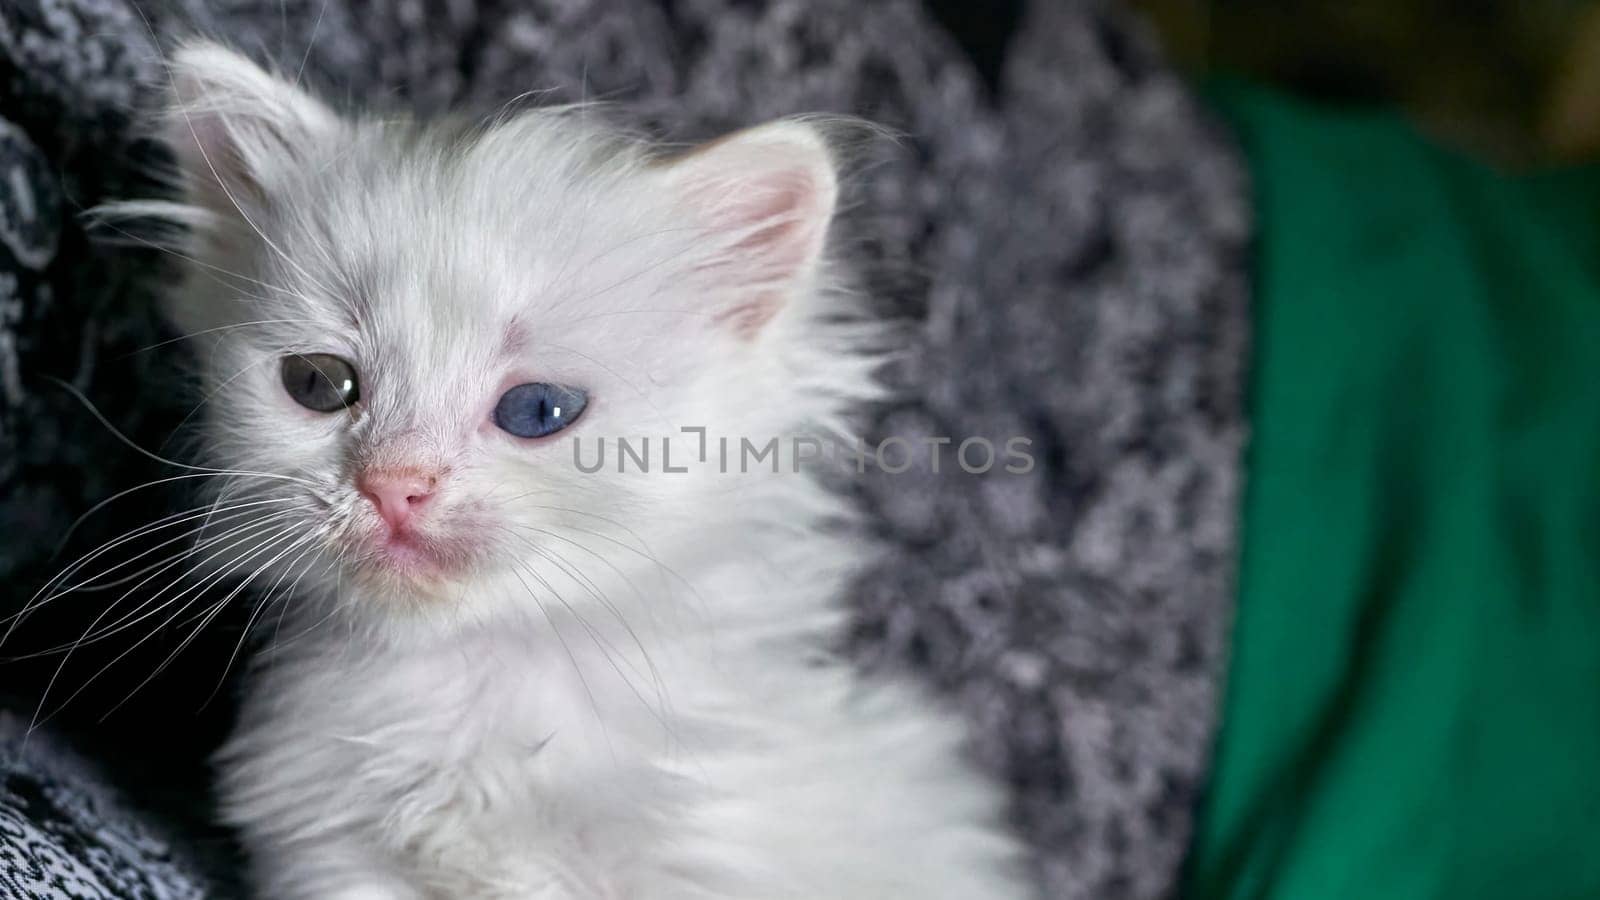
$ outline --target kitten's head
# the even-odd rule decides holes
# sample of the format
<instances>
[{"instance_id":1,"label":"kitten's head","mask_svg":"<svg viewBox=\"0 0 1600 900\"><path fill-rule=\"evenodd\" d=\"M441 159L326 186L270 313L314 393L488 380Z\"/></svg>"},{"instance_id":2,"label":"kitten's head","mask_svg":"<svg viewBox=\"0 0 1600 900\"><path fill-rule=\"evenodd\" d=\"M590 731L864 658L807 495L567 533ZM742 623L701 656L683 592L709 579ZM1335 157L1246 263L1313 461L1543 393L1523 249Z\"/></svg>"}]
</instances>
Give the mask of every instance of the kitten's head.
<instances>
[{"instance_id":1,"label":"kitten's head","mask_svg":"<svg viewBox=\"0 0 1600 900\"><path fill-rule=\"evenodd\" d=\"M564 571L651 557L650 543L708 541L760 501L749 476L721 475L716 452L699 465L701 427L714 452L719 436L756 443L830 420L869 384L868 365L852 352L824 252L838 184L830 147L813 123L785 121L754 128L669 158L600 124L586 110L534 111L479 126L345 117L236 54L213 45L194 45L175 54L169 138L178 158L194 237L187 283L170 310L179 329L199 337L208 464L242 473L229 479L216 509L273 542L255 566L323 563L310 577L366 585L367 593L438 605L464 596L475 582L543 582ZM650 436L650 472L617 473L619 437L637 449ZM660 438L671 435L674 469L665 472Z\"/></svg>"}]
</instances>

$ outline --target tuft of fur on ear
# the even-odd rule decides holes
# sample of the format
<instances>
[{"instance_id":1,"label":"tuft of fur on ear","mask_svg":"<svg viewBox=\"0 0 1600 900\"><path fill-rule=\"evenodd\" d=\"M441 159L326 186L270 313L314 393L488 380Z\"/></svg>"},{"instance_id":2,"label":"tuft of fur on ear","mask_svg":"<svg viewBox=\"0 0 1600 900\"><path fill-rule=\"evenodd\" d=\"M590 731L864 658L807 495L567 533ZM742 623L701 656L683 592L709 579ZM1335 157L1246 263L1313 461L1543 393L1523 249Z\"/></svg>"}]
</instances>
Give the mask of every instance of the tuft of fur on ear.
<instances>
[{"instance_id":1,"label":"tuft of fur on ear","mask_svg":"<svg viewBox=\"0 0 1600 900\"><path fill-rule=\"evenodd\" d=\"M837 200L838 178L830 147L816 126L800 120L782 120L725 136L671 161L665 169L672 189L702 231L697 267L717 295L731 299L715 314L745 338L755 337L795 294L805 291L817 276Z\"/></svg>"},{"instance_id":2,"label":"tuft of fur on ear","mask_svg":"<svg viewBox=\"0 0 1600 900\"><path fill-rule=\"evenodd\" d=\"M246 210L265 202L274 183L307 162L313 151L338 133L339 119L333 111L291 83L264 70L243 55L215 43L197 42L181 46L172 56L169 68L173 88L165 124L165 138L176 156L188 200L215 216L248 216Z\"/></svg>"}]
</instances>

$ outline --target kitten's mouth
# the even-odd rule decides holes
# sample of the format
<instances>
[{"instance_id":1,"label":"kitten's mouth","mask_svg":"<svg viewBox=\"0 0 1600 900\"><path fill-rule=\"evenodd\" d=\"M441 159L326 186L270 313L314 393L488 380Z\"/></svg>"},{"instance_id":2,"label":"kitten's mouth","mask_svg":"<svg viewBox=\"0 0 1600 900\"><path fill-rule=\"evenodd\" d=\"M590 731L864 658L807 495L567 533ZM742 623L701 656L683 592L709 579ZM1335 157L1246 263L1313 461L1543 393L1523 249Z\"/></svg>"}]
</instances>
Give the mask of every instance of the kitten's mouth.
<instances>
[{"instance_id":1,"label":"kitten's mouth","mask_svg":"<svg viewBox=\"0 0 1600 900\"><path fill-rule=\"evenodd\" d=\"M395 531L379 528L372 533L365 543L365 551L359 555L363 567L383 576L411 581L430 582L443 580L460 573L470 564L472 556L471 545L463 540L423 534L413 530Z\"/></svg>"}]
</instances>

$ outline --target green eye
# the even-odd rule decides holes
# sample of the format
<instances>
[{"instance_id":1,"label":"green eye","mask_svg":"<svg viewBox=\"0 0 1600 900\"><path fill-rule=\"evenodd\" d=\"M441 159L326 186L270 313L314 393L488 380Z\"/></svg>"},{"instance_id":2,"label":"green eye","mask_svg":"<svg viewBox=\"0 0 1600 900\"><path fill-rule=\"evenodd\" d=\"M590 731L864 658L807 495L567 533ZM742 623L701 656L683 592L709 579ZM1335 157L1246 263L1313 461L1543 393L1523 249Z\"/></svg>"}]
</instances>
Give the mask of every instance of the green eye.
<instances>
[{"instance_id":1,"label":"green eye","mask_svg":"<svg viewBox=\"0 0 1600 900\"><path fill-rule=\"evenodd\" d=\"M284 356L281 365L281 381L288 395L303 407L320 412L334 412L352 405L359 400L359 386L356 371L350 363L339 357L327 354L307 354Z\"/></svg>"}]
</instances>

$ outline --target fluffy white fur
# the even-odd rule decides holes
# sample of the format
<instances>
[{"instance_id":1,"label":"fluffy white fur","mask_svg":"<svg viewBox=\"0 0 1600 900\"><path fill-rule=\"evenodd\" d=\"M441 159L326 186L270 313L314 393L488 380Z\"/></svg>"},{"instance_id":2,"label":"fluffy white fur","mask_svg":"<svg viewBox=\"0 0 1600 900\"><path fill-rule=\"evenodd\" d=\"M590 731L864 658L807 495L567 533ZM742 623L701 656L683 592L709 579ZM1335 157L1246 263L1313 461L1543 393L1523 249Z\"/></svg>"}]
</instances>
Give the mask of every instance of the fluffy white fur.
<instances>
[{"instance_id":1,"label":"fluffy white fur","mask_svg":"<svg viewBox=\"0 0 1600 900\"><path fill-rule=\"evenodd\" d=\"M959 728L910 685L861 677L827 651L842 620L836 599L863 552L828 491L789 470L721 474L681 426L753 441L837 426L851 402L872 392L870 334L834 285L824 246L837 188L830 148L815 125L793 120L760 126L671 159L596 123L582 110L528 112L483 126L346 118L224 48L195 44L176 53L170 136L182 169L193 260L170 311L195 342L205 393L207 464L232 472L215 500L234 537L210 551L258 585L263 643L239 726L219 758L226 819L243 830L262 898L360 898L996 900L1024 896L998 790L961 762ZM379 520L352 480L372 465L426 466L442 475L421 525L453 567L446 577L409 576L371 548ZM490 413L505 387L532 380L583 386L591 401L580 421L553 437L527 442L496 429ZM351 411L317 415L294 404L279 382L283 355L339 354L357 367L363 398ZM615 439L651 437L652 472L617 473ZM573 438L591 462L603 437L608 467L589 475L574 466ZM689 473L661 472L663 435Z\"/></svg>"}]
</instances>

